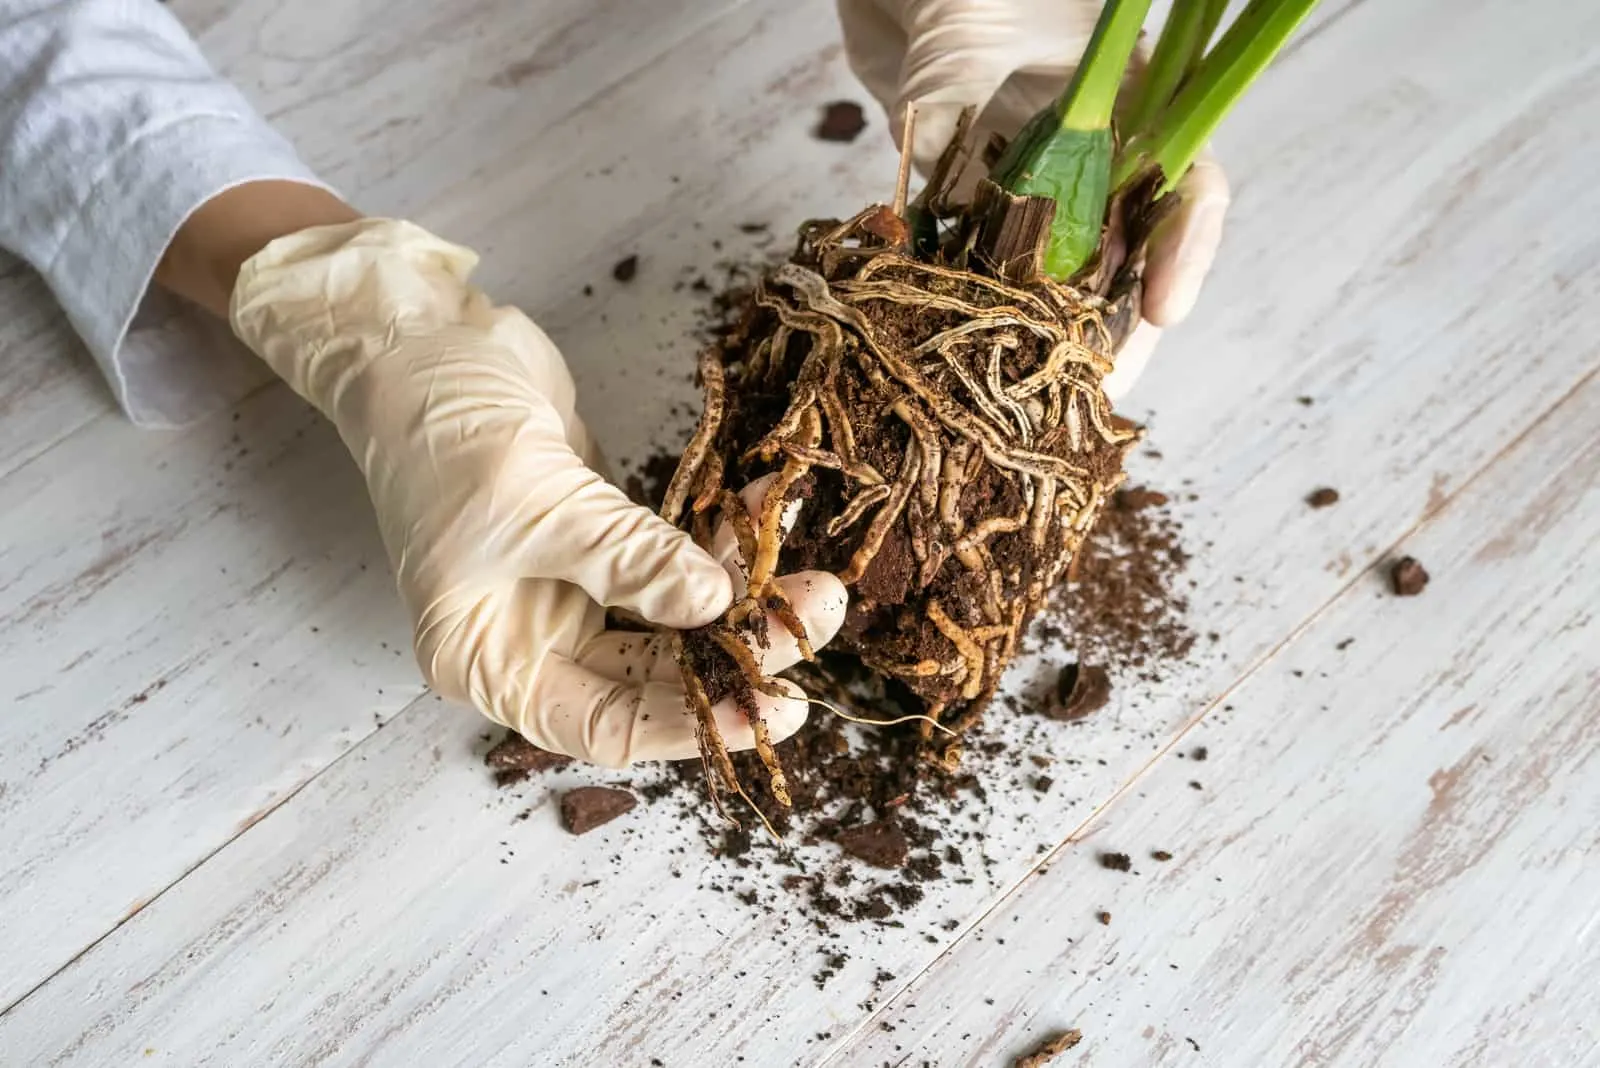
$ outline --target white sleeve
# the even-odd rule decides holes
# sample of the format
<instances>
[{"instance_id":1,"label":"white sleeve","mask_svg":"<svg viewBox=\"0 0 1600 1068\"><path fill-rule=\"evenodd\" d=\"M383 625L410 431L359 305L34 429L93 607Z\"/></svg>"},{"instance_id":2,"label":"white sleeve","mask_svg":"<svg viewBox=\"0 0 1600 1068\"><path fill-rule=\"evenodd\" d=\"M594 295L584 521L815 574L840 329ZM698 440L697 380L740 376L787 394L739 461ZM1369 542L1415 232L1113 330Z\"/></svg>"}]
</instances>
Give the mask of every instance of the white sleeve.
<instances>
[{"instance_id":1,"label":"white sleeve","mask_svg":"<svg viewBox=\"0 0 1600 1068\"><path fill-rule=\"evenodd\" d=\"M323 186L286 141L271 129L237 90L211 69L182 25L155 0L0 0L0 247L23 259L42 275L92 354L127 415L141 425L179 425L231 401L269 376L221 323L150 286L152 274L178 227L195 209L226 189L257 179L288 179Z\"/></svg>"}]
</instances>

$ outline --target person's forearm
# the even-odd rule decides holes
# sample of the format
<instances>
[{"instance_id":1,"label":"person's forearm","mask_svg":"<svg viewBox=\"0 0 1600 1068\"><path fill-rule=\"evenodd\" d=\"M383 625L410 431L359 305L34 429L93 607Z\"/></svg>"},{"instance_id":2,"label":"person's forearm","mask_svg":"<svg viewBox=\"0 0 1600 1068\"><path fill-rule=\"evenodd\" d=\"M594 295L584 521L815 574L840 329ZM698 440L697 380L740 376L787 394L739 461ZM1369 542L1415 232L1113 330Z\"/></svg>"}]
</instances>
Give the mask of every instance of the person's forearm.
<instances>
[{"instance_id":1,"label":"person's forearm","mask_svg":"<svg viewBox=\"0 0 1600 1068\"><path fill-rule=\"evenodd\" d=\"M241 93L212 70L181 24L156 0L0 0L0 246L34 266L55 295L132 419L154 425L180 424L210 408L212 386L230 390L243 379L225 367L239 359L198 333L165 326L172 310L165 300L146 301L153 279L186 297L225 316L228 287L240 261L280 234L353 217Z\"/></svg>"},{"instance_id":2,"label":"person's forearm","mask_svg":"<svg viewBox=\"0 0 1600 1068\"><path fill-rule=\"evenodd\" d=\"M317 226L355 221L361 214L327 190L294 182L268 180L246 183L223 192L194 211L182 225L157 266L155 283L226 320L231 296L241 265L275 239Z\"/></svg>"}]
</instances>

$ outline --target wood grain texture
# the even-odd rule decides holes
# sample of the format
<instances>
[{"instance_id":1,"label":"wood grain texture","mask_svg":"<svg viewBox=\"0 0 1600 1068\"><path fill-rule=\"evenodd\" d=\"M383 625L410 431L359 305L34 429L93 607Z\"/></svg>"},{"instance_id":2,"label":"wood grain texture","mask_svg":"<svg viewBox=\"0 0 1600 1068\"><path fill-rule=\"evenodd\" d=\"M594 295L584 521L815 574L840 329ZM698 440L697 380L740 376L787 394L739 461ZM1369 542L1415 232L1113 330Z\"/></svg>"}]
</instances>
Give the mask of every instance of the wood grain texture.
<instances>
[{"instance_id":1,"label":"wood grain texture","mask_svg":"<svg viewBox=\"0 0 1600 1068\"><path fill-rule=\"evenodd\" d=\"M831 1065L996 1065L1053 1028L1079 1026L1087 1037L1066 1064L1549 1066L1600 1064L1600 988L1594 984L1600 924L1600 631L1594 611L1600 587L1600 377L1593 377L1397 550L1422 560L1434 579L1417 599L1395 598L1375 568L1168 753L1128 797L1050 858L1044 869L880 1014ZM1127 851L1136 859L1132 873L1107 872L1094 861L1097 850Z\"/></svg>"},{"instance_id":2,"label":"wood grain texture","mask_svg":"<svg viewBox=\"0 0 1600 1068\"><path fill-rule=\"evenodd\" d=\"M1249 98L1220 141L1238 193L1223 258L1194 320L1170 337L1133 404L1161 414L1135 477L1198 494L1182 508L1197 543L1195 625L1221 636L1163 687L1119 694L1098 719L1040 742L1070 770L1048 797L1012 790L976 814L990 837L963 884L945 884L899 928L851 930L829 939L780 916L755 916L707 887L734 881L669 810L642 810L581 841L558 830L545 785L496 796L477 763L480 723L419 693L361 489L332 435L279 389L246 404L241 444L224 419L181 436L146 437L107 418L72 433L0 479L0 650L18 714L0 725L0 840L19 843L22 876L0 878L0 935L9 949L0 1006L38 988L0 1020L0 1063L373 1064L812 1063L840 1045L876 1004L927 965L1191 719L1279 646L1591 372L1599 258L1592 173L1595 14L1565 11L1559 36L1501 5L1344 5ZM686 428L694 297L673 289L708 260L761 254L738 222L790 223L887 195L894 157L872 130L850 150L808 139L817 104L854 95L827 3L592 5L624 20L601 33L586 5L503 2L456 8L178 5L207 48L337 182L483 251L482 283L531 312L569 354L589 418L613 457L639 457ZM810 981L822 954L843 947L853 958L825 990ZM1301 498L1322 483L1346 494L1333 512L1309 513ZM624 288L609 280L611 262L638 252L640 277ZM1055 652L1019 666L1019 683L1048 668ZM608 778L571 769L555 785ZM107 531L103 545L59 531Z\"/></svg>"}]
</instances>

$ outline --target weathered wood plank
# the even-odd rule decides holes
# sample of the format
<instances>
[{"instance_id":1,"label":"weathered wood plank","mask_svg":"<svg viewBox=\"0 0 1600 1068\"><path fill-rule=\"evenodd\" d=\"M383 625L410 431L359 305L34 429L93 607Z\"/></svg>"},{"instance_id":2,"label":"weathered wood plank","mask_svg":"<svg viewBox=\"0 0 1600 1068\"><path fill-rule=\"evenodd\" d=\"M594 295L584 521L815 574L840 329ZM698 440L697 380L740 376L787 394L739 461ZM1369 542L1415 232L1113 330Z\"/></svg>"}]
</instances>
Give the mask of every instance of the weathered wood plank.
<instances>
[{"instance_id":1,"label":"weathered wood plank","mask_svg":"<svg viewBox=\"0 0 1600 1068\"><path fill-rule=\"evenodd\" d=\"M1600 586L1600 378L1593 378L1397 550L1422 560L1434 580L1415 601L1392 596L1380 571L1367 574L1263 670L1225 698L1224 708L1184 736L1125 800L1115 804L844 1046L830 1064L990 1065L1023 1051L1051 1029L1075 1025L1087 1036L1068 1064L1577 1066L1600 1058L1600 989L1594 981L1600 878L1592 857L1600 841L1600 639L1594 609ZM1131 875L1101 869L1094 857L1104 849L1133 855Z\"/></svg>"}]
</instances>

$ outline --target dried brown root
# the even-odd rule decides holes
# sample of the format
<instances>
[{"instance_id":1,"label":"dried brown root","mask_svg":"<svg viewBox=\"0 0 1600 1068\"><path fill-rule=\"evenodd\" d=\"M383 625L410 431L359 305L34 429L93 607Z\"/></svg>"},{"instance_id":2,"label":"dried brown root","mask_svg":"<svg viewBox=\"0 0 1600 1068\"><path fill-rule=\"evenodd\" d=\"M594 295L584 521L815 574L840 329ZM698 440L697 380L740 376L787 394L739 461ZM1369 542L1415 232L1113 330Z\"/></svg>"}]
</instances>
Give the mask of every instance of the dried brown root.
<instances>
[{"instance_id":1,"label":"dried brown root","mask_svg":"<svg viewBox=\"0 0 1600 1068\"><path fill-rule=\"evenodd\" d=\"M697 735L711 800L719 813L727 821L737 823L727 814L720 797L722 790L738 793L742 792L729 754L716 723L713 708L703 684L693 668L687 655L682 634L674 632L672 636L673 650L683 680L690 705L696 716L697 724Z\"/></svg>"},{"instance_id":2,"label":"dried brown root","mask_svg":"<svg viewBox=\"0 0 1600 1068\"><path fill-rule=\"evenodd\" d=\"M733 631L720 627L713 627L709 632L711 639L737 663L745 680L753 690L772 697L787 700L793 696L763 672L748 645ZM745 711L754 736L756 752L768 774L774 798L786 808L792 807L785 774L773 748L765 719L756 703L752 701Z\"/></svg>"},{"instance_id":3,"label":"dried brown root","mask_svg":"<svg viewBox=\"0 0 1600 1068\"><path fill-rule=\"evenodd\" d=\"M1083 1036L1079 1029L1071 1029L1055 1035L1045 1041L1031 1053L1017 1058L1013 1064L1013 1068L1043 1068L1056 1058L1079 1044Z\"/></svg>"},{"instance_id":4,"label":"dried brown root","mask_svg":"<svg viewBox=\"0 0 1600 1068\"><path fill-rule=\"evenodd\" d=\"M930 619L940 631L956 648L966 665L966 675L963 681L962 697L970 701L983 689L985 658L983 648L971 635L948 616L938 601L931 599L927 603L926 610Z\"/></svg>"},{"instance_id":5,"label":"dried brown root","mask_svg":"<svg viewBox=\"0 0 1600 1068\"><path fill-rule=\"evenodd\" d=\"M660 514L668 523L676 523L718 431L721 427L725 411L725 376L720 354L713 346L701 351L699 362L699 373L705 397L703 413L694 433L669 484ZM717 464L720 482L721 457ZM714 490L702 490L703 495Z\"/></svg>"}]
</instances>

